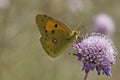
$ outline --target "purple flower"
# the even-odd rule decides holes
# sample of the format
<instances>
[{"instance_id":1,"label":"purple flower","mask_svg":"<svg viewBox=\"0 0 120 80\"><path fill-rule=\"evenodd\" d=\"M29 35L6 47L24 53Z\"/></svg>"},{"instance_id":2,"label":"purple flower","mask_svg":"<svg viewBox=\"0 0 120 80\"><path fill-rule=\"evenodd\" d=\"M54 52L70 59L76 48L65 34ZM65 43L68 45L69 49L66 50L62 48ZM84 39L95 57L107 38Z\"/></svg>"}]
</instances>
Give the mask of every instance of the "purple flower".
<instances>
[{"instance_id":1,"label":"purple flower","mask_svg":"<svg viewBox=\"0 0 120 80\"><path fill-rule=\"evenodd\" d=\"M113 35L114 30L115 26L113 21L111 17L112 16L110 16L106 14L102 13L97 15L94 17L94 31L98 33L98 32L106 35Z\"/></svg>"},{"instance_id":2,"label":"purple flower","mask_svg":"<svg viewBox=\"0 0 120 80\"><path fill-rule=\"evenodd\" d=\"M95 34L91 34L90 36L85 36L85 37L81 42L81 43L74 44L73 47L77 52L78 53L77 55L79 60L83 62L83 69L81 70L85 70L86 74L87 73L91 70L93 71L95 68L98 73L99 76L101 73L102 71L102 73L108 75L106 76L111 76L111 65L115 63L116 52L115 47L114 48L112 41L109 39L110 38L102 34L98 33L93 33Z\"/></svg>"},{"instance_id":3,"label":"purple flower","mask_svg":"<svg viewBox=\"0 0 120 80\"><path fill-rule=\"evenodd\" d=\"M3 10L8 8L10 4L10 0L0 0L0 9L2 10L3 8Z\"/></svg>"}]
</instances>

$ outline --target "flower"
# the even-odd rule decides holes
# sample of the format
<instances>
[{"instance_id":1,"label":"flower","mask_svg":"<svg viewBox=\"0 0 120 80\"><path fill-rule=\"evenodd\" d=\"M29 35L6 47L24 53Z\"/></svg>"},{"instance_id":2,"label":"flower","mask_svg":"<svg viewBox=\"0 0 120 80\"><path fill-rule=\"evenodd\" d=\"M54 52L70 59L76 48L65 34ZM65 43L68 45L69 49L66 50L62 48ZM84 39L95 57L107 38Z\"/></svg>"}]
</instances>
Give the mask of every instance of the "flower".
<instances>
[{"instance_id":1,"label":"flower","mask_svg":"<svg viewBox=\"0 0 120 80\"><path fill-rule=\"evenodd\" d=\"M115 26L114 28L114 23L111 17L112 16L110 16L106 14L102 13L97 15L94 17L94 31L98 33L98 32L106 35L113 35L114 30Z\"/></svg>"},{"instance_id":2,"label":"flower","mask_svg":"<svg viewBox=\"0 0 120 80\"><path fill-rule=\"evenodd\" d=\"M87 74L91 69L93 71L95 68L98 73L99 76L101 73L102 71L102 73L108 75L106 76L111 76L111 65L115 63L116 52L115 47L114 48L112 41L109 39L110 38L102 34L98 33L94 33L89 36L85 36L85 38L80 42L82 43L79 43L73 44L73 48L77 51L78 54L77 55L79 60L83 62L83 71L84 69Z\"/></svg>"},{"instance_id":3,"label":"flower","mask_svg":"<svg viewBox=\"0 0 120 80\"><path fill-rule=\"evenodd\" d=\"M5 9L9 7L10 3L10 1L8 0L0 0L0 9Z\"/></svg>"},{"instance_id":4,"label":"flower","mask_svg":"<svg viewBox=\"0 0 120 80\"><path fill-rule=\"evenodd\" d=\"M80 0L68 0L68 7L71 11L75 12L73 11L78 11L82 10L84 6L82 1Z\"/></svg>"},{"instance_id":5,"label":"flower","mask_svg":"<svg viewBox=\"0 0 120 80\"><path fill-rule=\"evenodd\" d=\"M77 0L67 0L68 2L67 1L67 6L68 10L70 10L72 12L87 11L91 11L92 7L92 5L91 1ZM87 5L86 6L86 4L87 4ZM88 6L89 6L89 7L88 8Z\"/></svg>"}]
</instances>

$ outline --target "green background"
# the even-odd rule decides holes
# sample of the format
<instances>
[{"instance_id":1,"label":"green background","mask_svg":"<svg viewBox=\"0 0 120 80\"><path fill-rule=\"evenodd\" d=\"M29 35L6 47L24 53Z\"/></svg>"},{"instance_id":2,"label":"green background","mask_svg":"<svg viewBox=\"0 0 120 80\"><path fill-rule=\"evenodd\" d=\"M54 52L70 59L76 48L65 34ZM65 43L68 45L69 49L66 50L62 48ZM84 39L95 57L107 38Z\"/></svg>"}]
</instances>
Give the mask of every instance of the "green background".
<instances>
[{"instance_id":1,"label":"green background","mask_svg":"<svg viewBox=\"0 0 120 80\"><path fill-rule=\"evenodd\" d=\"M85 32L89 33L92 32L93 21L93 17L98 14L103 12L108 14L111 15L115 23L116 30L112 39L117 49L119 54L120 50L120 21L120 0L10 0L10 3L8 7L4 8L0 8L0 80L83 80L84 73L81 69L81 62L77 60L77 57L69 55L69 50L64 53L64 54L57 58L53 59L48 56L42 48L41 44L39 41L40 35L37 27L35 23L35 15L39 13L44 13L55 18L55 19L59 20L68 25L73 29L75 29L78 24L80 23L86 27ZM120 63L119 61L120 55L118 55L117 58L116 63L112 68L112 77L110 78L106 77L106 75L104 75L98 76L96 71L91 71L88 77L88 80L119 80L120 78ZM71 1L76 4L72 7Z\"/></svg>"}]
</instances>

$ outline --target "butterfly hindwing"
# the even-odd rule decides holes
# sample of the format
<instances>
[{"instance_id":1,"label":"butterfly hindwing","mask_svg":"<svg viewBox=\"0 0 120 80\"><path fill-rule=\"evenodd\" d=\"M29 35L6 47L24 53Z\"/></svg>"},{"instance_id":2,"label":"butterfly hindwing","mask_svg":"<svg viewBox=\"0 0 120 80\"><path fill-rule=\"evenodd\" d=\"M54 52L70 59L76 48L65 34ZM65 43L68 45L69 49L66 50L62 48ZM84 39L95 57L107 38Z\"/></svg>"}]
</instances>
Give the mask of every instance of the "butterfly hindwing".
<instances>
[{"instance_id":1,"label":"butterfly hindwing","mask_svg":"<svg viewBox=\"0 0 120 80\"><path fill-rule=\"evenodd\" d=\"M54 33L53 35L48 33L50 35L46 38L47 37L41 37L40 40L41 44L42 44L44 49L47 53L48 55L52 57L56 57L60 55L64 50L65 48L66 50L66 47L70 44L71 40L70 41L70 36L69 36L61 31L55 31L55 35Z\"/></svg>"}]
</instances>

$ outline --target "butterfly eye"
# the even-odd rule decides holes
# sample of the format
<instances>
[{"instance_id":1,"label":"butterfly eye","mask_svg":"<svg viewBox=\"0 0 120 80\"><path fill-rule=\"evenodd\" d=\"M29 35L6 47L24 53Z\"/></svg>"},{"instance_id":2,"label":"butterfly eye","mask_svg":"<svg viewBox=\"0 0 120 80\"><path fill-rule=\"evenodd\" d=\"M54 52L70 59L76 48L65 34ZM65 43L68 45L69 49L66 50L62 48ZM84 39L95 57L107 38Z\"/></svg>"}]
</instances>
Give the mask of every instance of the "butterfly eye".
<instances>
[{"instance_id":1,"label":"butterfly eye","mask_svg":"<svg viewBox=\"0 0 120 80\"><path fill-rule=\"evenodd\" d=\"M47 15L44 15L44 17L47 17Z\"/></svg>"},{"instance_id":2,"label":"butterfly eye","mask_svg":"<svg viewBox=\"0 0 120 80\"><path fill-rule=\"evenodd\" d=\"M45 25L43 28L45 29Z\"/></svg>"},{"instance_id":3,"label":"butterfly eye","mask_svg":"<svg viewBox=\"0 0 120 80\"><path fill-rule=\"evenodd\" d=\"M42 18L41 22L44 22Z\"/></svg>"},{"instance_id":4,"label":"butterfly eye","mask_svg":"<svg viewBox=\"0 0 120 80\"><path fill-rule=\"evenodd\" d=\"M56 33L54 32L56 31L52 30L52 34Z\"/></svg>"},{"instance_id":5,"label":"butterfly eye","mask_svg":"<svg viewBox=\"0 0 120 80\"><path fill-rule=\"evenodd\" d=\"M47 32L47 30L44 31Z\"/></svg>"},{"instance_id":6,"label":"butterfly eye","mask_svg":"<svg viewBox=\"0 0 120 80\"><path fill-rule=\"evenodd\" d=\"M57 43L57 39L55 38L53 38L52 41L55 45Z\"/></svg>"},{"instance_id":7,"label":"butterfly eye","mask_svg":"<svg viewBox=\"0 0 120 80\"><path fill-rule=\"evenodd\" d=\"M53 26L58 27L58 25L56 24Z\"/></svg>"}]
</instances>

